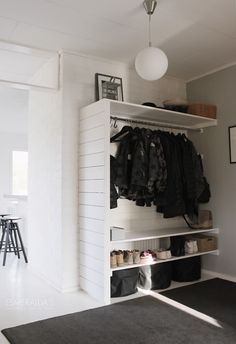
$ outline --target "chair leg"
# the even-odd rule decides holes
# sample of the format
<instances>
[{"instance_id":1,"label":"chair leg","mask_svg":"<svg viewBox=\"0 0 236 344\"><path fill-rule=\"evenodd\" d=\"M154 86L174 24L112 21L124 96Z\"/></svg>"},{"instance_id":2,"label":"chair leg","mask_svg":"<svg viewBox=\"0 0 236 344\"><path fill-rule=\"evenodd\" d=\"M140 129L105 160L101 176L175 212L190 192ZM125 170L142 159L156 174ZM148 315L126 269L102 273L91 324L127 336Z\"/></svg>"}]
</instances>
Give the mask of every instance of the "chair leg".
<instances>
[{"instance_id":1,"label":"chair leg","mask_svg":"<svg viewBox=\"0 0 236 344\"><path fill-rule=\"evenodd\" d=\"M19 239L21 246L22 251L24 256L25 262L28 263L28 261L24 247L22 238L20 232L18 224L16 222L15 226L16 224L16 228Z\"/></svg>"},{"instance_id":2,"label":"chair leg","mask_svg":"<svg viewBox=\"0 0 236 344\"><path fill-rule=\"evenodd\" d=\"M19 249L17 236L15 227L13 231L14 235L16 248L18 259L20 259L20 253Z\"/></svg>"},{"instance_id":3,"label":"chair leg","mask_svg":"<svg viewBox=\"0 0 236 344\"><path fill-rule=\"evenodd\" d=\"M6 231L5 232L5 228L2 229L2 234L0 242L0 254L2 249L5 233Z\"/></svg>"},{"instance_id":4,"label":"chair leg","mask_svg":"<svg viewBox=\"0 0 236 344\"><path fill-rule=\"evenodd\" d=\"M17 255L17 252L13 237L13 232L12 234L13 230L11 228L10 231L9 236L10 234L9 248L10 252L12 252L12 248L13 248L14 254Z\"/></svg>"},{"instance_id":5,"label":"chair leg","mask_svg":"<svg viewBox=\"0 0 236 344\"><path fill-rule=\"evenodd\" d=\"M3 266L5 266L6 260L7 250L9 242L10 228L9 230L10 225L11 224L7 223L6 232L6 240L4 253L3 262Z\"/></svg>"}]
</instances>

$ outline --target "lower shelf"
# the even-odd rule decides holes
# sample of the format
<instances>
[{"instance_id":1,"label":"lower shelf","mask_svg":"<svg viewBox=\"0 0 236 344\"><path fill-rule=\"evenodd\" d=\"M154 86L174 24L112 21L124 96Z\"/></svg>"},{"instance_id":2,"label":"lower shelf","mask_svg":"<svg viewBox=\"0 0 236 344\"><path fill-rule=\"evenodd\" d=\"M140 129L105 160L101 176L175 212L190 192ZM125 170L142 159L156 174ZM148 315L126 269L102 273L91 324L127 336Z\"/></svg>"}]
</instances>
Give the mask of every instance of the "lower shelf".
<instances>
[{"instance_id":1,"label":"lower shelf","mask_svg":"<svg viewBox=\"0 0 236 344\"><path fill-rule=\"evenodd\" d=\"M133 268L145 266L158 264L172 261L189 258L191 257L204 255L208 254L212 254L219 255L219 250L211 250L213 251L200 252L193 254L185 254L185 256L175 257L169 258L171 259L160 260L160 259L156 261L143 263L129 265L125 265L120 267L115 268L111 268L111 273L114 271L116 271Z\"/></svg>"},{"instance_id":2,"label":"lower shelf","mask_svg":"<svg viewBox=\"0 0 236 344\"><path fill-rule=\"evenodd\" d=\"M126 296L118 297L114 298L110 298L110 303L114 304L114 303L126 301L136 298L141 297L148 295L150 295L154 297L159 298L159 293L165 291L193 284L208 280L219 276L212 274L210 274L202 270L202 275L200 280L189 282L179 282L171 281L171 285L167 289L155 290L147 290L139 288L137 293ZM161 296L159 300L163 301L163 296Z\"/></svg>"}]
</instances>

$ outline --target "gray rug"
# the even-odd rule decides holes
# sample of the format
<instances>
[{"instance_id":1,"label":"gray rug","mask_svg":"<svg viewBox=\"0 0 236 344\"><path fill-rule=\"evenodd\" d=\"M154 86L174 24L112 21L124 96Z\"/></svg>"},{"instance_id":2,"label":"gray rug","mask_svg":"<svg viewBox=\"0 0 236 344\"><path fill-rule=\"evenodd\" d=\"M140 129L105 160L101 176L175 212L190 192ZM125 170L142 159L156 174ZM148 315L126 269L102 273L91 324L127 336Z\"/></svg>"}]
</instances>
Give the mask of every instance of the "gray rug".
<instances>
[{"instance_id":1,"label":"gray rug","mask_svg":"<svg viewBox=\"0 0 236 344\"><path fill-rule=\"evenodd\" d=\"M217 278L197 283L187 286L174 289L168 291L162 292L163 295L187 306L201 312L214 318L221 322L226 323L236 329L236 283L221 279Z\"/></svg>"},{"instance_id":2,"label":"gray rug","mask_svg":"<svg viewBox=\"0 0 236 344\"><path fill-rule=\"evenodd\" d=\"M148 296L104 307L36 322L4 330L2 332L12 344L144 344L206 344L236 344L236 331L227 325L222 328L219 328L204 322L149 296Z\"/></svg>"}]
</instances>

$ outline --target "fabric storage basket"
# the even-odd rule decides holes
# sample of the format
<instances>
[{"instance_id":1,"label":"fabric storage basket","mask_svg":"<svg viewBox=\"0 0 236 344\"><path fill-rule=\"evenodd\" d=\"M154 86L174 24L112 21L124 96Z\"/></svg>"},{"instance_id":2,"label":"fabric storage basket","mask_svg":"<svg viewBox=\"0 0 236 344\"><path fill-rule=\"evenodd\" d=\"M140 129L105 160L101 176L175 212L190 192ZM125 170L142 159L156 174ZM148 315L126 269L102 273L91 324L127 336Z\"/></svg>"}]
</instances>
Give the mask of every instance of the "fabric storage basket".
<instances>
[{"instance_id":1,"label":"fabric storage basket","mask_svg":"<svg viewBox=\"0 0 236 344\"><path fill-rule=\"evenodd\" d=\"M205 235L201 234L197 234L199 235L195 235L191 237L197 240L198 250L199 252L203 252L216 250L218 245L217 244L217 237L213 236Z\"/></svg>"},{"instance_id":2,"label":"fabric storage basket","mask_svg":"<svg viewBox=\"0 0 236 344\"><path fill-rule=\"evenodd\" d=\"M216 119L217 106L208 104L194 103L196 104L189 104L188 109L188 113L205 117L209 118Z\"/></svg>"},{"instance_id":3,"label":"fabric storage basket","mask_svg":"<svg viewBox=\"0 0 236 344\"><path fill-rule=\"evenodd\" d=\"M137 286L139 275L139 268L130 268L132 269L127 269L118 271L114 271L112 276L111 279L111 297L116 297L127 296L133 294L137 292Z\"/></svg>"},{"instance_id":4,"label":"fabric storage basket","mask_svg":"<svg viewBox=\"0 0 236 344\"><path fill-rule=\"evenodd\" d=\"M170 237L171 246L170 248L172 256L176 256L176 257L180 256L184 256L185 254L185 240L186 240L184 236L173 236L175 237Z\"/></svg>"},{"instance_id":5,"label":"fabric storage basket","mask_svg":"<svg viewBox=\"0 0 236 344\"><path fill-rule=\"evenodd\" d=\"M141 267L139 273L138 286L143 289L150 290L166 289L170 286L172 277L172 266L170 262L166 262L166 263L157 264L148 266Z\"/></svg>"},{"instance_id":6,"label":"fabric storage basket","mask_svg":"<svg viewBox=\"0 0 236 344\"><path fill-rule=\"evenodd\" d=\"M201 278L201 259L200 255L195 257L187 258L188 259L177 260L172 262L172 279L177 282L190 282L198 280Z\"/></svg>"}]
</instances>

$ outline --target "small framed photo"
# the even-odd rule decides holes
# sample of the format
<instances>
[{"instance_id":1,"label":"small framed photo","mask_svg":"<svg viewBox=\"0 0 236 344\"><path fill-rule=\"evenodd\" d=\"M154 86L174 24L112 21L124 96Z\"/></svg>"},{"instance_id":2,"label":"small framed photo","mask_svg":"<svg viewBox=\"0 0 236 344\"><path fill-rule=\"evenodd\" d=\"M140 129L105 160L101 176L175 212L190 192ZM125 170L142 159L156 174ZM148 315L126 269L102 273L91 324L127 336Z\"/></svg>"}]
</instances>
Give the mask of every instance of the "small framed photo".
<instances>
[{"instance_id":1,"label":"small framed photo","mask_svg":"<svg viewBox=\"0 0 236 344\"><path fill-rule=\"evenodd\" d=\"M99 100L103 98L111 99L112 100L123 101L123 91L122 78L117 77L109 75L102 74L96 73L95 76L95 92L96 100Z\"/></svg>"},{"instance_id":2,"label":"small framed photo","mask_svg":"<svg viewBox=\"0 0 236 344\"><path fill-rule=\"evenodd\" d=\"M229 127L229 147L230 159L230 163L236 163L236 125Z\"/></svg>"}]
</instances>

